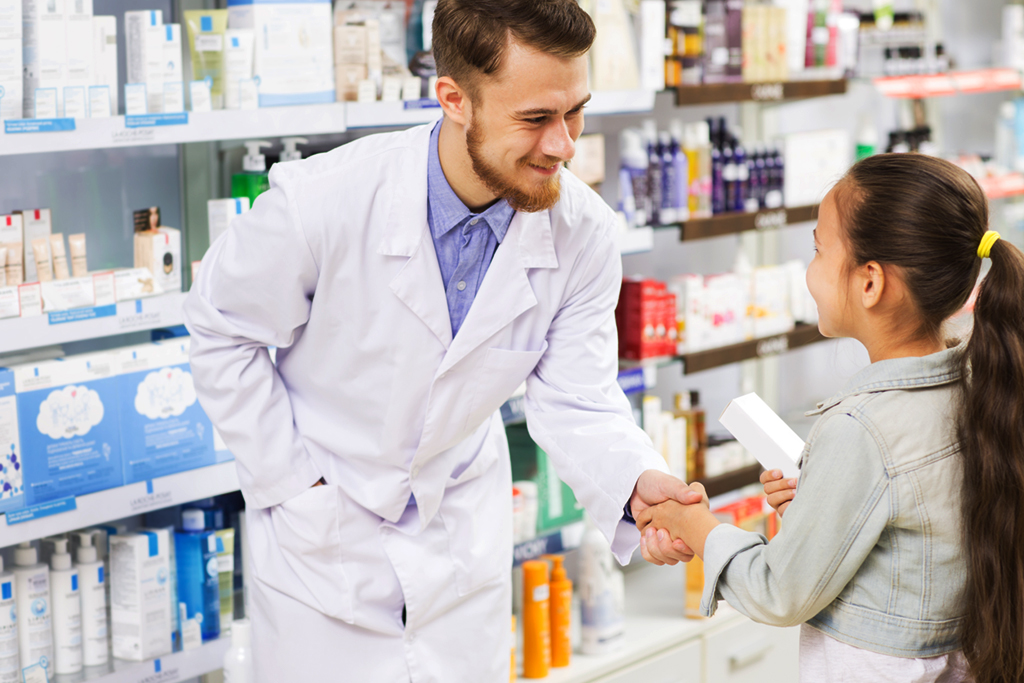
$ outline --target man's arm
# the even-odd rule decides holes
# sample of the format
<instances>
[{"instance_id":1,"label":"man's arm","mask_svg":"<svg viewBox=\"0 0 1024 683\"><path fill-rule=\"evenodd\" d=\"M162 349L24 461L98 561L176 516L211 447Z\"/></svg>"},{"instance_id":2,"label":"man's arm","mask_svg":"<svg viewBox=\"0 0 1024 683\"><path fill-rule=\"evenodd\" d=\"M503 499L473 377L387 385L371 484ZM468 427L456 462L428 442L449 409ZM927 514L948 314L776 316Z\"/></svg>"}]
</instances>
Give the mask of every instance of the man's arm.
<instances>
[{"instance_id":1,"label":"man's arm","mask_svg":"<svg viewBox=\"0 0 1024 683\"><path fill-rule=\"evenodd\" d=\"M321 477L297 430L288 394L266 347L289 347L297 331L307 322L319 269L303 232L290 194L287 176L276 167L270 173L271 189L259 197L251 211L239 217L223 237L215 242L203 260L201 273L184 304L185 323L192 336L191 363L200 402L237 460L241 487L249 505L259 508L273 506L304 491Z\"/></svg>"},{"instance_id":2,"label":"man's arm","mask_svg":"<svg viewBox=\"0 0 1024 683\"><path fill-rule=\"evenodd\" d=\"M613 237L614 231L606 226L595 234L582 255L567 289L571 292L552 322L546 340L549 347L528 380L525 401L527 424L531 435L552 460L560 477L569 485L611 543L614 554L624 564L640 541L637 529L623 513L628 502L634 515L641 507L658 502L663 490L687 496L686 486L668 474L664 459L654 450L648 437L635 423L629 404L617 382L618 358L614 311L621 286L621 258ZM688 558L681 551L665 558L672 562ZM677 484L647 486L648 482L669 480Z\"/></svg>"}]
</instances>

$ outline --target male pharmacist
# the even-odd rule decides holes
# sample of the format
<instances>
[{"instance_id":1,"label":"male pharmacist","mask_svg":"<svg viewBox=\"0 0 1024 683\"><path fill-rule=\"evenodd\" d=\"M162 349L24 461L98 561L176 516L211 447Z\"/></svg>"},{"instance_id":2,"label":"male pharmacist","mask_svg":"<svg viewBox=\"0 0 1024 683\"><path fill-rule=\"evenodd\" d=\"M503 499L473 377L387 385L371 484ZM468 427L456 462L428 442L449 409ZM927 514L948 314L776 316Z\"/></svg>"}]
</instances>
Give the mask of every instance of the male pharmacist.
<instances>
[{"instance_id":1,"label":"male pharmacist","mask_svg":"<svg viewBox=\"0 0 1024 683\"><path fill-rule=\"evenodd\" d=\"M245 499L253 582L248 587L258 682L502 681L509 675L512 544L510 462L499 407L524 380L528 429L609 540L619 561L626 561L641 539L629 516L670 497L691 504L701 497L665 472L665 463L633 420L628 403L618 386L614 310L622 279L613 211L564 167L581 132L588 94L586 53L595 37L593 23L574 0L440 0L432 26L442 123L363 139L306 160L273 166L270 189L212 246L184 310L192 341L192 363L200 400L235 456ZM644 545L646 559L658 563L689 559L687 549L656 538ZM276 366L266 347L277 347Z\"/></svg>"}]
</instances>

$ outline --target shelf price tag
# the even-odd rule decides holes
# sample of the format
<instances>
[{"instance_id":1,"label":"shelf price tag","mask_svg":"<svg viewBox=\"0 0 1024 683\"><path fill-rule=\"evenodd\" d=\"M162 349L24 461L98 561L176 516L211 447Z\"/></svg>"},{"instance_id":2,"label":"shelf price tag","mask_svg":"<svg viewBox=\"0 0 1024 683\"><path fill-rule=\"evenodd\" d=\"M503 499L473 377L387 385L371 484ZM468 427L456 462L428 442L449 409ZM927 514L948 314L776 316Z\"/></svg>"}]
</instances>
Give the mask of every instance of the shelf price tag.
<instances>
[{"instance_id":1,"label":"shelf price tag","mask_svg":"<svg viewBox=\"0 0 1024 683\"><path fill-rule=\"evenodd\" d=\"M782 83L762 83L760 84L755 84L751 86L751 98L756 101L781 101L784 97L784 87Z\"/></svg>"},{"instance_id":2,"label":"shelf price tag","mask_svg":"<svg viewBox=\"0 0 1024 683\"><path fill-rule=\"evenodd\" d=\"M784 227L788 224L788 216L785 209L760 212L754 216L754 225L757 230L763 230Z\"/></svg>"},{"instance_id":3,"label":"shelf price tag","mask_svg":"<svg viewBox=\"0 0 1024 683\"><path fill-rule=\"evenodd\" d=\"M48 119L8 119L4 121L5 134L29 133L66 132L75 130L75 119L71 118L52 118Z\"/></svg>"},{"instance_id":4,"label":"shelf price tag","mask_svg":"<svg viewBox=\"0 0 1024 683\"><path fill-rule=\"evenodd\" d=\"M126 128L158 127L162 126L179 125L188 125L188 112L173 112L171 113L137 115L131 115L125 116L125 124Z\"/></svg>"},{"instance_id":5,"label":"shelf price tag","mask_svg":"<svg viewBox=\"0 0 1024 683\"><path fill-rule=\"evenodd\" d=\"M764 339L758 342L756 348L756 353L757 357L763 357L777 355L786 352L789 347L789 342L788 335L784 334L778 336Z\"/></svg>"},{"instance_id":6,"label":"shelf price tag","mask_svg":"<svg viewBox=\"0 0 1024 683\"><path fill-rule=\"evenodd\" d=\"M7 526L34 520L53 515L71 511L77 509L76 500L74 496L38 504L33 506L7 512L6 517L6 522Z\"/></svg>"}]
</instances>

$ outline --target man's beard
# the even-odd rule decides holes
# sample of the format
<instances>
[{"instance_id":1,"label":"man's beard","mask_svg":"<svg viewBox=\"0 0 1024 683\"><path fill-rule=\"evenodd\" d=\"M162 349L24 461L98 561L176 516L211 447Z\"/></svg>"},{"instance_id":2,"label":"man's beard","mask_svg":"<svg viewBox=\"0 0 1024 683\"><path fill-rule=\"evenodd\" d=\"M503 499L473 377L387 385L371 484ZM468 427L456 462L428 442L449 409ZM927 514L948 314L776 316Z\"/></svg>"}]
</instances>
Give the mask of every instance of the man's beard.
<instances>
[{"instance_id":1,"label":"man's beard","mask_svg":"<svg viewBox=\"0 0 1024 683\"><path fill-rule=\"evenodd\" d=\"M466 129L467 148L474 171L487 188L500 199L504 199L514 210L528 213L544 211L551 208L558 202L560 195L560 181L558 173L551 177L535 190L530 190L517 186L512 179L505 176L485 160L482 153L484 141L479 129L471 124ZM558 158L546 157L544 162L535 165L549 167L562 161ZM525 158L517 161L517 168L521 170L530 165L531 159Z\"/></svg>"}]
</instances>

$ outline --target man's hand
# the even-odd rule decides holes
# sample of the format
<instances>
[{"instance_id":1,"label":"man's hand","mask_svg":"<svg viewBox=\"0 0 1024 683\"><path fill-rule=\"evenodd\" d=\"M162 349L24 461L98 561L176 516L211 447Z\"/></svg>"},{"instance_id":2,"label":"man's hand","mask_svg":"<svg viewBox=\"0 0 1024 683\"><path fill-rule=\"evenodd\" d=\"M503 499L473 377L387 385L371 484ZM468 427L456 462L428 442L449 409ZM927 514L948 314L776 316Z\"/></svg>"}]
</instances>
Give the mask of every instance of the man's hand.
<instances>
[{"instance_id":1,"label":"man's hand","mask_svg":"<svg viewBox=\"0 0 1024 683\"><path fill-rule=\"evenodd\" d=\"M656 470L645 470L638 479L630 503L630 510L635 520L647 508L669 500L674 500L684 504L695 504L704 500L703 487L698 490L688 486L678 478ZM680 561L687 562L693 558L693 552L680 540L673 541L666 531L650 528L642 531L640 544L644 559L652 564L661 565L667 564L674 565Z\"/></svg>"},{"instance_id":2,"label":"man's hand","mask_svg":"<svg viewBox=\"0 0 1024 683\"><path fill-rule=\"evenodd\" d=\"M795 496L798 479L783 480L781 470L764 471L760 476L760 481L764 486L764 490L769 504L781 517Z\"/></svg>"}]
</instances>

